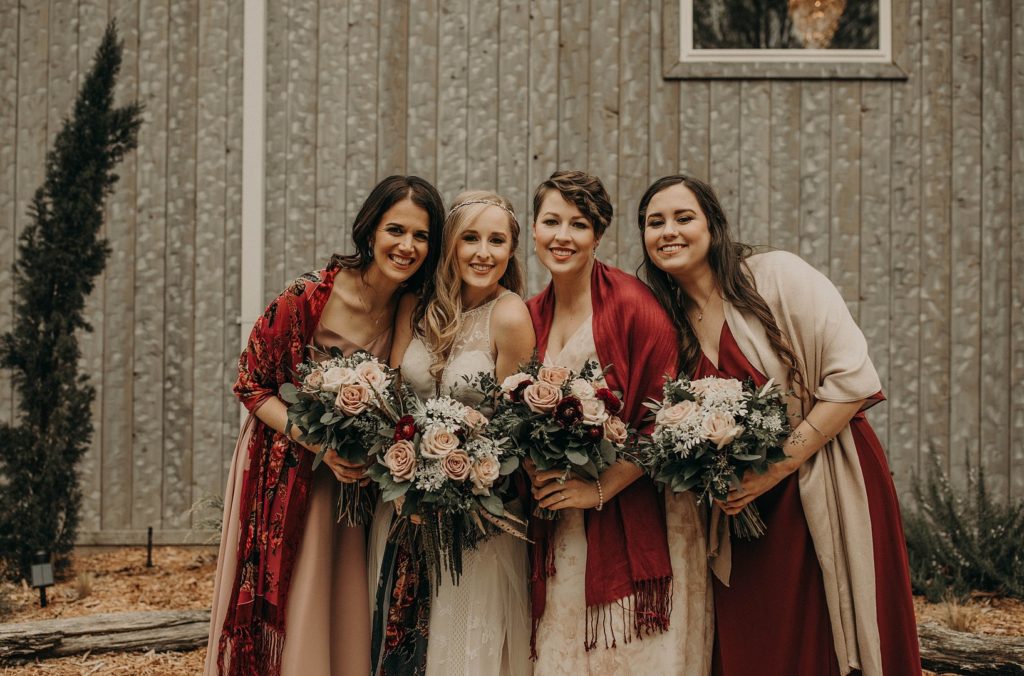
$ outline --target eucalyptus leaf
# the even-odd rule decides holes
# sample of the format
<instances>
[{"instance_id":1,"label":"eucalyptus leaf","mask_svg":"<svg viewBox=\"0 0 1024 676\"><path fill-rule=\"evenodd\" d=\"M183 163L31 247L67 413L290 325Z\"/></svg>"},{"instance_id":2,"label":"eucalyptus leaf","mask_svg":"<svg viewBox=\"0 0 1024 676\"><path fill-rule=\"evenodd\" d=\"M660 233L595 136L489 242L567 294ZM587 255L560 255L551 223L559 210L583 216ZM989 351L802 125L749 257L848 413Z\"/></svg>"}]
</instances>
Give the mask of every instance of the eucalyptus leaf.
<instances>
[{"instance_id":1,"label":"eucalyptus leaf","mask_svg":"<svg viewBox=\"0 0 1024 676\"><path fill-rule=\"evenodd\" d=\"M478 498L480 503L487 511L496 516L502 517L506 514L501 499L493 495L489 496L481 496Z\"/></svg>"},{"instance_id":2,"label":"eucalyptus leaf","mask_svg":"<svg viewBox=\"0 0 1024 676\"><path fill-rule=\"evenodd\" d=\"M281 399L288 403L294 404L298 402L298 391L294 384L290 383L283 383L279 389L279 395Z\"/></svg>"},{"instance_id":3,"label":"eucalyptus leaf","mask_svg":"<svg viewBox=\"0 0 1024 676\"><path fill-rule=\"evenodd\" d=\"M390 502L406 494L412 485L411 481L399 482L401 483L396 482L386 487L382 490L381 499L385 502Z\"/></svg>"}]
</instances>

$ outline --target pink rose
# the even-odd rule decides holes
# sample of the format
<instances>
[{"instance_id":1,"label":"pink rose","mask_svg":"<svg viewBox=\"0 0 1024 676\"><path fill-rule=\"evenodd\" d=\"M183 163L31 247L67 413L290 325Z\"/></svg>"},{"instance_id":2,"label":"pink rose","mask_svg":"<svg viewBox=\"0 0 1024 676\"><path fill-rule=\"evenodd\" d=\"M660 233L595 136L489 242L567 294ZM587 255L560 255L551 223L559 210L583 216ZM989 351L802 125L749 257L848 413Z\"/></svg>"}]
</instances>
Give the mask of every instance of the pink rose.
<instances>
[{"instance_id":1,"label":"pink rose","mask_svg":"<svg viewBox=\"0 0 1024 676\"><path fill-rule=\"evenodd\" d=\"M311 390L317 390L321 388L324 382L324 373L320 370L314 370L306 376L303 382L304 387Z\"/></svg>"},{"instance_id":2,"label":"pink rose","mask_svg":"<svg viewBox=\"0 0 1024 676\"><path fill-rule=\"evenodd\" d=\"M616 416L609 416L604 423L604 430L605 436L611 443L620 444L625 443L628 435L627 428L624 422Z\"/></svg>"},{"instance_id":3,"label":"pink rose","mask_svg":"<svg viewBox=\"0 0 1024 676\"><path fill-rule=\"evenodd\" d=\"M686 424L691 423L693 418L699 414L699 406L693 401L687 400L671 406L662 408L656 415L656 423L663 426L674 427Z\"/></svg>"},{"instance_id":4,"label":"pink rose","mask_svg":"<svg viewBox=\"0 0 1024 676\"><path fill-rule=\"evenodd\" d=\"M566 381L571 373L569 369L561 366L546 366L540 368L538 372L538 379L556 386L561 387Z\"/></svg>"},{"instance_id":5,"label":"pink rose","mask_svg":"<svg viewBox=\"0 0 1024 676\"><path fill-rule=\"evenodd\" d=\"M463 450L456 450L446 455L441 461L441 467L444 474L451 479L455 481L464 481L469 477L471 470L471 464L468 456Z\"/></svg>"},{"instance_id":6,"label":"pink rose","mask_svg":"<svg viewBox=\"0 0 1024 676\"><path fill-rule=\"evenodd\" d=\"M589 399L581 401L581 407L583 418L583 423L595 426L603 425L608 418L608 414L604 403L597 399Z\"/></svg>"},{"instance_id":7,"label":"pink rose","mask_svg":"<svg viewBox=\"0 0 1024 676\"><path fill-rule=\"evenodd\" d=\"M342 386L336 398L335 405L341 412L348 416L354 416L359 414L366 410L371 394L368 388L361 383L355 383L353 384L347 384Z\"/></svg>"},{"instance_id":8,"label":"pink rose","mask_svg":"<svg viewBox=\"0 0 1024 676\"><path fill-rule=\"evenodd\" d=\"M355 374L361 381L373 389L379 390L385 387L388 383L389 379L383 368L378 363L371 361L365 361L355 367Z\"/></svg>"},{"instance_id":9,"label":"pink rose","mask_svg":"<svg viewBox=\"0 0 1024 676\"><path fill-rule=\"evenodd\" d=\"M477 495L483 495L488 493L491 488L500 476L500 464L497 459L491 456L486 456L478 462L472 465L470 476L474 486L472 492Z\"/></svg>"},{"instance_id":10,"label":"pink rose","mask_svg":"<svg viewBox=\"0 0 1024 676\"><path fill-rule=\"evenodd\" d=\"M421 442L421 452L423 457L431 459L438 459L446 457L458 448L460 442L458 437L452 432L441 425L433 425L424 432Z\"/></svg>"},{"instance_id":11,"label":"pink rose","mask_svg":"<svg viewBox=\"0 0 1024 676\"><path fill-rule=\"evenodd\" d=\"M718 411L713 411L703 420L703 429L704 437L709 441L716 444L718 449L722 449L726 445L730 443L744 431L743 427L736 424L735 420L732 415Z\"/></svg>"},{"instance_id":12,"label":"pink rose","mask_svg":"<svg viewBox=\"0 0 1024 676\"><path fill-rule=\"evenodd\" d=\"M465 424L469 430L477 430L482 428L488 424L488 419L481 413L477 410L466 406L465 414L463 419Z\"/></svg>"},{"instance_id":13,"label":"pink rose","mask_svg":"<svg viewBox=\"0 0 1024 676\"><path fill-rule=\"evenodd\" d=\"M501 384L501 390L506 393L514 391L520 384L533 382L533 377L526 373L518 372L510 375L503 380Z\"/></svg>"},{"instance_id":14,"label":"pink rose","mask_svg":"<svg viewBox=\"0 0 1024 676\"><path fill-rule=\"evenodd\" d=\"M415 449L412 443L406 440L401 440L389 447L383 457L383 462L390 472L394 480L398 482L410 481L414 477L416 470L416 458Z\"/></svg>"},{"instance_id":15,"label":"pink rose","mask_svg":"<svg viewBox=\"0 0 1024 676\"><path fill-rule=\"evenodd\" d=\"M530 409L538 413L548 413L554 410L561 397L561 392L560 388L546 381L537 381L526 387L523 393L523 399Z\"/></svg>"},{"instance_id":16,"label":"pink rose","mask_svg":"<svg viewBox=\"0 0 1024 676\"><path fill-rule=\"evenodd\" d=\"M355 373L351 368L334 366L328 369L324 374L321 388L326 391L338 392L343 385L356 383L358 379Z\"/></svg>"}]
</instances>

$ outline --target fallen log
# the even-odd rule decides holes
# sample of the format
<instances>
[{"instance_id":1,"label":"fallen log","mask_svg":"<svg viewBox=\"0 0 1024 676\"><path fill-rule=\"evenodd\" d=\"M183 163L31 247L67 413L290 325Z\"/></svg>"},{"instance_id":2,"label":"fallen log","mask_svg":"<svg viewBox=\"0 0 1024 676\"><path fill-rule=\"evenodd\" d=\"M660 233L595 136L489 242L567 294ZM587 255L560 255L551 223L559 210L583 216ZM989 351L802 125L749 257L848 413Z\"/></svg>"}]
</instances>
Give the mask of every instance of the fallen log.
<instances>
[{"instance_id":1,"label":"fallen log","mask_svg":"<svg viewBox=\"0 0 1024 676\"><path fill-rule=\"evenodd\" d=\"M991 676L1024 676L1024 638L975 634L955 631L935 623L923 623L918 628L923 668L939 673Z\"/></svg>"},{"instance_id":2,"label":"fallen log","mask_svg":"<svg viewBox=\"0 0 1024 676\"><path fill-rule=\"evenodd\" d=\"M206 645L210 620L210 610L193 610L189 611L145 611L101 614L63 619L42 620L20 623L0 624L0 660L11 660L67 656L88 652L163 651L192 650Z\"/></svg>"}]
</instances>

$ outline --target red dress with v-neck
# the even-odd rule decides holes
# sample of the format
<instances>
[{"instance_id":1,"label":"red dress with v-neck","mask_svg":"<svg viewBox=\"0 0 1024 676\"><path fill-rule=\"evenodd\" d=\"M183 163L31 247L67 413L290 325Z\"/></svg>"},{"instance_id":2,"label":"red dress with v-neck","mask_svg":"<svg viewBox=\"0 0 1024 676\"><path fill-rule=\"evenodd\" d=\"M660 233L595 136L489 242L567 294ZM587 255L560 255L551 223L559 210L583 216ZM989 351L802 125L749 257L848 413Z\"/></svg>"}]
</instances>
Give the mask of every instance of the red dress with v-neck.
<instances>
[{"instance_id":1,"label":"red dress with v-neck","mask_svg":"<svg viewBox=\"0 0 1024 676\"><path fill-rule=\"evenodd\" d=\"M713 659L714 676L838 676L842 674L835 653L821 572L804 514L796 472L755 500L768 532L755 540L732 539L732 565L729 587L714 579L716 634ZM905 545L896 494L880 442L861 411L850 423L866 485L871 523L876 581L876 605L884 674L889 675L920 674L920 661ZM719 367L703 355L693 377L751 378L760 386L768 379L750 364L737 345L727 325L723 324L719 345ZM881 391L872 398L875 403L884 399Z\"/></svg>"}]
</instances>

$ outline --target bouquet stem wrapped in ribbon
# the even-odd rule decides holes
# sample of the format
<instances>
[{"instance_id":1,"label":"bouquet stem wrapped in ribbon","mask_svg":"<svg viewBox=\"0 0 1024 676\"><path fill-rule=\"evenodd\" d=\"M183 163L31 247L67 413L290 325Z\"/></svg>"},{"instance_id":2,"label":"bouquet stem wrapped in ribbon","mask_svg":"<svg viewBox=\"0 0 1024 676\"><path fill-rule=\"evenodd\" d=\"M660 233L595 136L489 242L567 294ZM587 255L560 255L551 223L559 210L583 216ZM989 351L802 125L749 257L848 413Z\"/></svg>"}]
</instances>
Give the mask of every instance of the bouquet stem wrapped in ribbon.
<instances>
[{"instance_id":1,"label":"bouquet stem wrapped in ribbon","mask_svg":"<svg viewBox=\"0 0 1024 676\"><path fill-rule=\"evenodd\" d=\"M726 500L730 489L738 486L747 469L764 474L770 464L786 459L781 446L791 431L786 408L780 388L771 381L758 388L750 378L744 382L735 379L711 377L695 380L685 377L665 383L663 402L645 402L655 413L655 427L650 437L640 442L640 452L655 482L675 492L693 491L710 505L713 500ZM748 539L760 537L767 531L755 504L751 502L731 520L732 530L737 537Z\"/></svg>"},{"instance_id":2,"label":"bouquet stem wrapped in ribbon","mask_svg":"<svg viewBox=\"0 0 1024 676\"><path fill-rule=\"evenodd\" d=\"M379 429L395 417L396 397L392 386L396 379L395 372L365 351L357 351L346 358L338 348L331 347L328 358L321 361L307 360L297 366L298 386L286 382L280 389L280 397L289 404L286 435L294 425L302 432L299 438L304 443L320 446L313 463L313 469L319 467L328 449L334 449L344 461L355 464L365 464L370 456L380 445ZM372 517L375 500L375 491L358 483L341 484L337 510L337 521L348 526L366 525Z\"/></svg>"}]
</instances>

